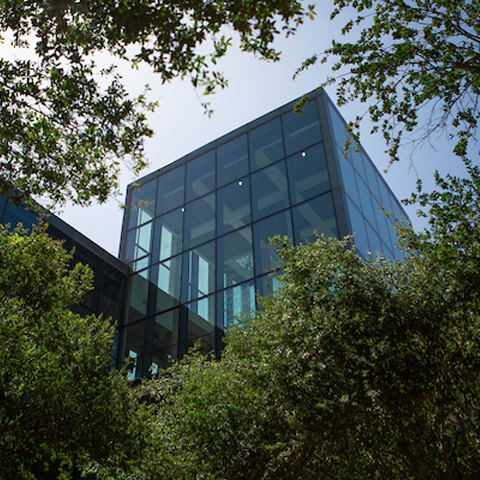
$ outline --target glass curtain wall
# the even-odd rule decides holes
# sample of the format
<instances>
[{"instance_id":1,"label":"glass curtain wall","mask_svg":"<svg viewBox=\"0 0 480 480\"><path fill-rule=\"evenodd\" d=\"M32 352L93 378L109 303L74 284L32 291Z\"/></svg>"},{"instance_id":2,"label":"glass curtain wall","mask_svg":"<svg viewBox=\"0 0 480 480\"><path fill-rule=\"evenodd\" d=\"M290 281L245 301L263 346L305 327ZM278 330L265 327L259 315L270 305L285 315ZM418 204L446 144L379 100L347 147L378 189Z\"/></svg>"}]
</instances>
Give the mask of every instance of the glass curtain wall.
<instances>
[{"instance_id":1,"label":"glass curtain wall","mask_svg":"<svg viewBox=\"0 0 480 480\"><path fill-rule=\"evenodd\" d=\"M320 103L315 98L306 104L301 115L286 107L248 125L239 133L234 132L202 150L163 169L140 182L140 186L129 188L122 257L131 267L128 313L123 330L123 356L132 358L135 366L132 376L148 375L183 355L194 344L204 353L219 354L224 333L231 325L244 322L256 307L255 293L268 294L278 283L268 275L280 267L279 255L268 240L277 235L287 235L295 244L315 240L315 231L330 237L338 237L338 217L347 215L335 202L336 195L329 171L338 159L327 159L324 137L340 151L345 140L344 122L334 108L328 108L328 120L319 116ZM341 162L341 183L335 187L345 191L346 204L351 211L352 228L360 249L379 251L390 257L396 254L389 226L378 207L392 201L389 189L364 153L352 152L352 159Z\"/></svg>"}]
</instances>

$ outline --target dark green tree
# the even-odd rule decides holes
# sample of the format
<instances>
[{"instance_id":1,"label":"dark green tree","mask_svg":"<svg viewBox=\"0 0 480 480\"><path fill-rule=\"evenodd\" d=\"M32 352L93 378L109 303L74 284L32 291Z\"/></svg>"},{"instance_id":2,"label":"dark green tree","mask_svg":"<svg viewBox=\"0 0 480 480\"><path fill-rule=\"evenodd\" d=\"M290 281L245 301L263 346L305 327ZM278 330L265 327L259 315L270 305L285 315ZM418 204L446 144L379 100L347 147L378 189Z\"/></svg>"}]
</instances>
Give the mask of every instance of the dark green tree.
<instances>
[{"instance_id":1,"label":"dark green tree","mask_svg":"<svg viewBox=\"0 0 480 480\"><path fill-rule=\"evenodd\" d=\"M158 422L163 448L156 464L162 478L209 479L417 479L476 479L480 470L480 297L480 236L478 216L480 201L480 171L469 166L470 179L437 178L438 191L413 197L423 206L430 223L429 230L418 234L407 228L400 229L405 258L401 263L359 257L348 238L342 241L320 238L316 243L295 247L282 243L284 277L277 293L266 299L247 327L234 330L226 336L227 347L220 362L195 355L173 366L149 386L158 403Z\"/></svg>"},{"instance_id":2,"label":"dark green tree","mask_svg":"<svg viewBox=\"0 0 480 480\"><path fill-rule=\"evenodd\" d=\"M79 264L69 270L71 254L67 254L59 242L51 240L43 227L34 228L29 236L22 228L10 233L0 225L0 479L71 478L72 473L92 464L128 471L130 465L141 458L144 435L148 436L147 412L138 399L139 392L132 389L124 375L111 369L111 355L114 327L109 320L93 316L84 318L69 311L91 287L92 277L90 269Z\"/></svg>"},{"instance_id":3,"label":"dark green tree","mask_svg":"<svg viewBox=\"0 0 480 480\"><path fill-rule=\"evenodd\" d=\"M42 196L55 203L71 200L80 204L88 204L93 198L101 202L116 189L120 160L128 159L134 171L138 171L145 165L144 140L153 134L147 124L146 113L154 107L143 94L135 99L129 97L115 68L97 68L95 54L105 52L134 64L148 64L165 82L177 77L189 77L195 86L204 87L206 94L227 83L221 74L215 70L216 61L226 53L232 40L224 35L226 27L238 34L241 49L275 61L280 56L272 47L273 39L281 32L292 35L307 13L298 0L253 1L145 0L118 1L108 0L41 0L13 1L0 1L0 42L5 43L8 38L13 47L29 47L32 59L23 60L3 55L0 61L0 194L5 194L13 188L27 196ZM204 51L210 47L211 53L207 55L200 53L199 46Z\"/></svg>"},{"instance_id":4,"label":"dark green tree","mask_svg":"<svg viewBox=\"0 0 480 480\"><path fill-rule=\"evenodd\" d=\"M374 124L374 131L381 129L386 140L392 161L398 159L398 149L401 143L408 140L428 140L433 132L441 132L456 139L455 154L465 158L468 153L469 140L475 140L480 113L478 102L480 87L480 6L476 0L334 0L335 9L330 17L346 16L347 20L341 32L345 37L345 42L336 37L326 52L313 56L304 62L301 71L318 61L335 60L333 70L338 72L338 76L327 80L324 85L337 81L337 98L340 106L355 99L369 103L368 113ZM349 125L356 133L362 116Z\"/></svg>"}]
</instances>

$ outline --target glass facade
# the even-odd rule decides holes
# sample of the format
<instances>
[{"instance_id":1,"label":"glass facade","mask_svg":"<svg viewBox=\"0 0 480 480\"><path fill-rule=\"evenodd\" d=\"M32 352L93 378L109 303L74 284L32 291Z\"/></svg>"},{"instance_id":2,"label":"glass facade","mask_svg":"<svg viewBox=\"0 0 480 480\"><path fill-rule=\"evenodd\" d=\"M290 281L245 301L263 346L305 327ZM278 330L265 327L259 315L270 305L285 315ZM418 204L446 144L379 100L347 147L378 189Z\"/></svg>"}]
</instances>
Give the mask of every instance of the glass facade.
<instances>
[{"instance_id":1,"label":"glass facade","mask_svg":"<svg viewBox=\"0 0 480 480\"><path fill-rule=\"evenodd\" d=\"M389 258L397 257L395 232L381 210L393 211L396 217L407 216L363 149L351 149L347 159L343 153L346 138L345 123L323 91L312 94L301 115L293 112L294 101L146 177L128 188L120 257L131 266L127 312L121 331L121 358L130 357L134 363L133 377L143 376L167 365L169 361L179 358L193 345L198 344L201 351L218 355L222 347L222 339L229 326L243 322L256 306L255 292L267 293L275 289L276 281L267 275L279 268L279 256L268 240L278 234L288 236L295 244L315 240L316 231L335 238L353 233L360 254L379 252Z\"/></svg>"}]
</instances>

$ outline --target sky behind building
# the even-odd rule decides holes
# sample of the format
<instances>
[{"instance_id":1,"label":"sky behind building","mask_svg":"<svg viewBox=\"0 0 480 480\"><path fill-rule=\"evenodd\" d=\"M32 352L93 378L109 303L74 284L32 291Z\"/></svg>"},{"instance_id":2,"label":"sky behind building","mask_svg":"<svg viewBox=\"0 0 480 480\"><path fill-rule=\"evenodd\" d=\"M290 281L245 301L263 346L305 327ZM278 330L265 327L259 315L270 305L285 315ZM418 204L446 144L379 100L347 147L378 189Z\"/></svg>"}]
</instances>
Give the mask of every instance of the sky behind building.
<instances>
[{"instance_id":1,"label":"sky behind building","mask_svg":"<svg viewBox=\"0 0 480 480\"><path fill-rule=\"evenodd\" d=\"M345 15L333 22L329 20L331 7L319 2L316 7L317 14L315 20L306 22L293 37L278 40L276 44L278 50L282 51L282 58L278 63L266 62L236 49L235 45L219 65L229 82L228 88L208 97L203 97L200 91L196 91L187 79L162 85L159 77L146 68L133 70L125 66L120 68L127 88L133 95L141 93L144 84L148 83L151 87L150 98L160 105L150 117L150 125L156 134L146 143L146 151L150 166L142 172L142 176L158 169L246 123L253 120L314 89L332 73L330 64L315 66L292 80L292 76L304 59L327 48L333 38L338 38ZM453 145L442 138L432 138L433 144L414 151L407 147L401 151L403 161L388 168L388 157L385 153L385 145L381 134L370 135L371 124L363 122L361 142L380 171L388 170L384 177L398 198L406 198L415 188L417 177L422 178L427 188L432 185L433 172L437 167L442 173L449 172L457 173L462 171L460 163L451 152ZM123 212L120 206L125 199L122 195L102 205L94 204L86 208L68 206L63 209L62 218L101 246L116 255L118 251ZM365 113L367 104L354 103L339 110L347 121ZM124 195L128 184L135 180L135 176L125 167L121 177L120 193ZM205 115L201 104L208 100L215 111L210 117ZM335 103L335 86L327 88L327 92ZM415 221L415 208L411 207L407 210L411 218ZM107 64L112 60L106 56L103 61Z\"/></svg>"}]
</instances>

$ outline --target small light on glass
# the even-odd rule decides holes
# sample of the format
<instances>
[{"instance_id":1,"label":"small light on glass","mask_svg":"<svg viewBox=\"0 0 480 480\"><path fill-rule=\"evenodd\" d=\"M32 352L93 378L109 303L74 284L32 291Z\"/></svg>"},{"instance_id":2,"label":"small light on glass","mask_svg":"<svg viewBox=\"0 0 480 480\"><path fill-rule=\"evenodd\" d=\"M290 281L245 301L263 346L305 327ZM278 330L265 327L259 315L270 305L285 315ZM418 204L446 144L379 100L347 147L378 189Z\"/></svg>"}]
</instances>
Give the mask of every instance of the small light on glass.
<instances>
[{"instance_id":1,"label":"small light on glass","mask_svg":"<svg viewBox=\"0 0 480 480\"><path fill-rule=\"evenodd\" d=\"M241 181L238 181L238 185L241 185L239 186L243 185L243 181L239 180Z\"/></svg>"},{"instance_id":2,"label":"small light on glass","mask_svg":"<svg viewBox=\"0 0 480 480\"><path fill-rule=\"evenodd\" d=\"M306 152L304 150L301 155L303 156L301 157L305 157L306 156Z\"/></svg>"},{"instance_id":3,"label":"small light on glass","mask_svg":"<svg viewBox=\"0 0 480 480\"><path fill-rule=\"evenodd\" d=\"M186 210L185 206L184 208L183 206L181 209L182 212L185 212Z\"/></svg>"}]
</instances>

